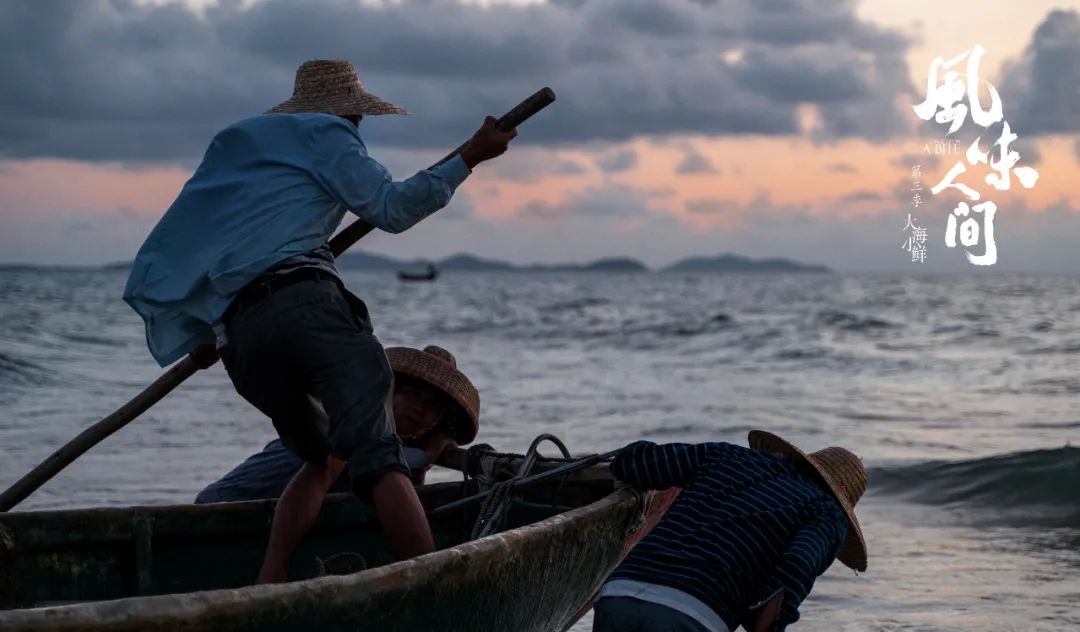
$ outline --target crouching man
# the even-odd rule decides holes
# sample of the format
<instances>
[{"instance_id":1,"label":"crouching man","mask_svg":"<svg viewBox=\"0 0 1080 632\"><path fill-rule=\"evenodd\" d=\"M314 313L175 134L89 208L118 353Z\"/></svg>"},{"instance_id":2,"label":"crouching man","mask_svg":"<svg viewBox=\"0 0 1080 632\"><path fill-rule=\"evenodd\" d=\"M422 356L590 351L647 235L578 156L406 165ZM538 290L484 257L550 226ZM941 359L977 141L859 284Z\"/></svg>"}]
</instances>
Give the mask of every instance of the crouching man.
<instances>
[{"instance_id":1,"label":"crouching man","mask_svg":"<svg viewBox=\"0 0 1080 632\"><path fill-rule=\"evenodd\" d=\"M639 489L664 489L680 485L682 492L654 529L635 546L602 587L595 605L594 632L731 632L741 625L751 632L782 630L799 619L798 607L811 590L815 580L837 559L854 570L866 570L867 548L853 508L867 487L868 476L858 456L838 446L807 454L768 431L749 432L749 448L721 442L657 445L643 440L629 445L611 464L615 477Z\"/></svg>"},{"instance_id":2,"label":"crouching man","mask_svg":"<svg viewBox=\"0 0 1080 632\"><path fill-rule=\"evenodd\" d=\"M405 458L415 483L422 484L425 473L447 449L471 443L478 431L479 393L465 374L458 370L454 356L443 348L432 345L422 350L405 347L392 347L385 349L394 378L392 398L393 416L396 432L404 447ZM262 451L251 456L223 477L208 486L197 495L195 503L235 502L280 497L288 483L304 464L303 458L289 450L278 437L266 445ZM341 475L329 491L350 492L348 476Z\"/></svg>"}]
</instances>

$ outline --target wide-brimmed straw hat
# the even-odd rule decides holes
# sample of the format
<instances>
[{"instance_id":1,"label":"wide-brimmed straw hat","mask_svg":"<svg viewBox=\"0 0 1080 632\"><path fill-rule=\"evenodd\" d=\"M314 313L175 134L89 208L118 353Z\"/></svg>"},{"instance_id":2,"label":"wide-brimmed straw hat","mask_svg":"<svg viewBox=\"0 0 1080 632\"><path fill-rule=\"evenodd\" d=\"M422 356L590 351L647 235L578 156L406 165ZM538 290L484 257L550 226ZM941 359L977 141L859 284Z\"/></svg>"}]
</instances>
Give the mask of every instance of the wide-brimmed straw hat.
<instances>
[{"instance_id":1,"label":"wide-brimmed straw hat","mask_svg":"<svg viewBox=\"0 0 1080 632\"><path fill-rule=\"evenodd\" d=\"M407 111L364 90L354 67L347 60L314 60L305 62L297 69L292 97L268 110L264 113L296 113L307 112L333 114L339 116L395 114L406 115Z\"/></svg>"},{"instance_id":2,"label":"wide-brimmed straw hat","mask_svg":"<svg viewBox=\"0 0 1080 632\"><path fill-rule=\"evenodd\" d=\"M854 506L867 488L868 476L860 458L850 451L840 447L830 447L807 454L787 441L767 431L753 430L748 435L748 445L758 451L783 454L803 470L814 477L828 488L846 513L850 523L847 535L837 559L854 570L865 571L867 566L867 548L862 531L854 511Z\"/></svg>"},{"instance_id":3,"label":"wide-brimmed straw hat","mask_svg":"<svg viewBox=\"0 0 1080 632\"><path fill-rule=\"evenodd\" d=\"M480 402L478 391L468 378L457 369L455 357L446 350L433 344L421 350L408 347L390 347L385 350L393 371L405 375L422 380L446 394L454 404L454 408L449 419L454 439L460 446L473 441L478 431L478 421Z\"/></svg>"}]
</instances>

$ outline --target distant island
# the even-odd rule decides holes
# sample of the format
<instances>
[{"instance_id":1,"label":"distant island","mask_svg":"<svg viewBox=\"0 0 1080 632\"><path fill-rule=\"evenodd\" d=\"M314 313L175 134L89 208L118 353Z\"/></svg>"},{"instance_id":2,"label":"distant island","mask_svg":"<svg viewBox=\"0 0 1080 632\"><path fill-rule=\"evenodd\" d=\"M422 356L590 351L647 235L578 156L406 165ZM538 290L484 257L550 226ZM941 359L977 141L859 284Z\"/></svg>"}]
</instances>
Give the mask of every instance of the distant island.
<instances>
[{"instance_id":1,"label":"distant island","mask_svg":"<svg viewBox=\"0 0 1080 632\"><path fill-rule=\"evenodd\" d=\"M648 272L649 268L639 261L627 257L605 258L582 264L536 264L520 265L498 260L480 258L474 255L461 253L433 262L439 270L461 272L580 272L591 271L614 272ZM410 269L422 269L428 264L429 260L401 260L369 253L344 254L337 261L339 269L376 271Z\"/></svg>"},{"instance_id":2,"label":"distant island","mask_svg":"<svg viewBox=\"0 0 1080 632\"><path fill-rule=\"evenodd\" d=\"M783 258L775 258L755 259L734 255L726 254L714 257L692 257L681 260L663 269L668 272L785 272L828 273L833 272L824 265L810 264L804 264Z\"/></svg>"},{"instance_id":3,"label":"distant island","mask_svg":"<svg viewBox=\"0 0 1080 632\"><path fill-rule=\"evenodd\" d=\"M471 254L461 253L438 260L416 259L407 260L366 252L345 253L337 259L338 269L377 272L390 272L402 270L425 270L429 262L444 272L547 272L566 273L589 272L618 273L647 273L653 271L643 263L630 257L607 257L584 263L516 264L500 260L482 258ZM769 258L757 259L728 254L712 257L697 256L684 259L655 271L662 273L832 273L830 269L823 265L805 264L782 258ZM131 261L94 266L40 266L29 264L0 264L0 270L130 270Z\"/></svg>"},{"instance_id":4,"label":"distant island","mask_svg":"<svg viewBox=\"0 0 1080 632\"><path fill-rule=\"evenodd\" d=\"M652 271L644 263L629 257L614 257L598 259L587 263L531 264L521 265L499 260L481 258L474 255L461 253L433 262L441 271L470 272L601 272L640 273ZM756 259L727 254L711 257L690 257L658 270L658 272L691 273L734 273L757 272L813 273L832 273L831 269L823 265L805 264L782 258ZM341 256L338 260L338 268L350 270L383 271L425 268L429 260L402 260L370 253L353 253Z\"/></svg>"}]
</instances>

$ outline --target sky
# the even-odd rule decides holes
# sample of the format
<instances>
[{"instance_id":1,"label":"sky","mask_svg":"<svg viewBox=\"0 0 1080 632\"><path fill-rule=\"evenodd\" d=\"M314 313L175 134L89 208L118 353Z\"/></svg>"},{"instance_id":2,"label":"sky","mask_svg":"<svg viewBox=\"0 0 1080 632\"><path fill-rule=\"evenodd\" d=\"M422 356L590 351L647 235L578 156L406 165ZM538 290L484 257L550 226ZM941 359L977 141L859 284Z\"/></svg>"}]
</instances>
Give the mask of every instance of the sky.
<instances>
[{"instance_id":1,"label":"sky","mask_svg":"<svg viewBox=\"0 0 1080 632\"><path fill-rule=\"evenodd\" d=\"M402 258L441 257L460 252L519 262L586 261L609 256L631 256L657 268L684 257L728 253L822 263L839 270L914 273L1080 272L1080 191L1074 185L1080 174L1080 2L997 2L908 0L610 0L486 1L249 0L237 1L40 0L0 4L0 263L75 265L130 260L192 173L215 131L289 98L296 66L311 58L346 58L356 65L366 89L411 111L409 116L366 117L359 128L372 155L403 180L466 140L487 114L499 115L542 86L551 86L558 101L522 126L507 155L478 166L447 207L401 235L373 233L357 247ZM970 120L954 135L959 155L932 155L948 127L918 118L913 107L927 98L930 67L936 57L951 59L978 46L985 50L978 71L983 110L996 88L1020 161L1039 173L1034 186L998 190L983 181L990 167L966 163L965 181L998 208L993 223L998 263L975 267L966 257L986 252L986 214L970 213L981 234L972 246L947 247L948 217L964 198L956 188L930 193L978 136L984 152L1000 134L1000 124L983 130ZM924 261L912 262L908 215L926 232Z\"/></svg>"}]
</instances>

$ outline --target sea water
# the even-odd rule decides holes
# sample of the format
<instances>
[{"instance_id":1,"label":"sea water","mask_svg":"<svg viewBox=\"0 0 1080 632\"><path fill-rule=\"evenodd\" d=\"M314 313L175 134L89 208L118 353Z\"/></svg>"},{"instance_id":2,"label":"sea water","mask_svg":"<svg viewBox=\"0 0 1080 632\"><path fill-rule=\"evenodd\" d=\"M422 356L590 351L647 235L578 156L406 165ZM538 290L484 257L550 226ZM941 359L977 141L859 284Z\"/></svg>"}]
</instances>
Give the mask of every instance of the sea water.
<instances>
[{"instance_id":1,"label":"sea water","mask_svg":"<svg viewBox=\"0 0 1080 632\"><path fill-rule=\"evenodd\" d=\"M769 429L808 450L839 444L860 453L870 470L870 491L857 507L869 547L869 570L859 576L837 563L817 582L795 630L1060 630L1080 627L1080 447L1069 447L1080 435L1080 278L1025 276L726 275L446 273L434 283L400 283L390 274L346 273L346 284L369 304L377 334L386 346L437 344L449 349L481 392L481 440L507 451L522 451L537 432L555 433L576 452L605 451L644 437L657 442L721 440L742 443L752 428ZM0 486L4 487L80 431L122 404L162 373L146 351L141 320L120 299L126 273L121 270L52 270L0 269ZM274 436L271 424L235 393L220 364L192 378L135 422L89 452L20 506L24 509L189 502L198 491Z\"/></svg>"}]
</instances>

